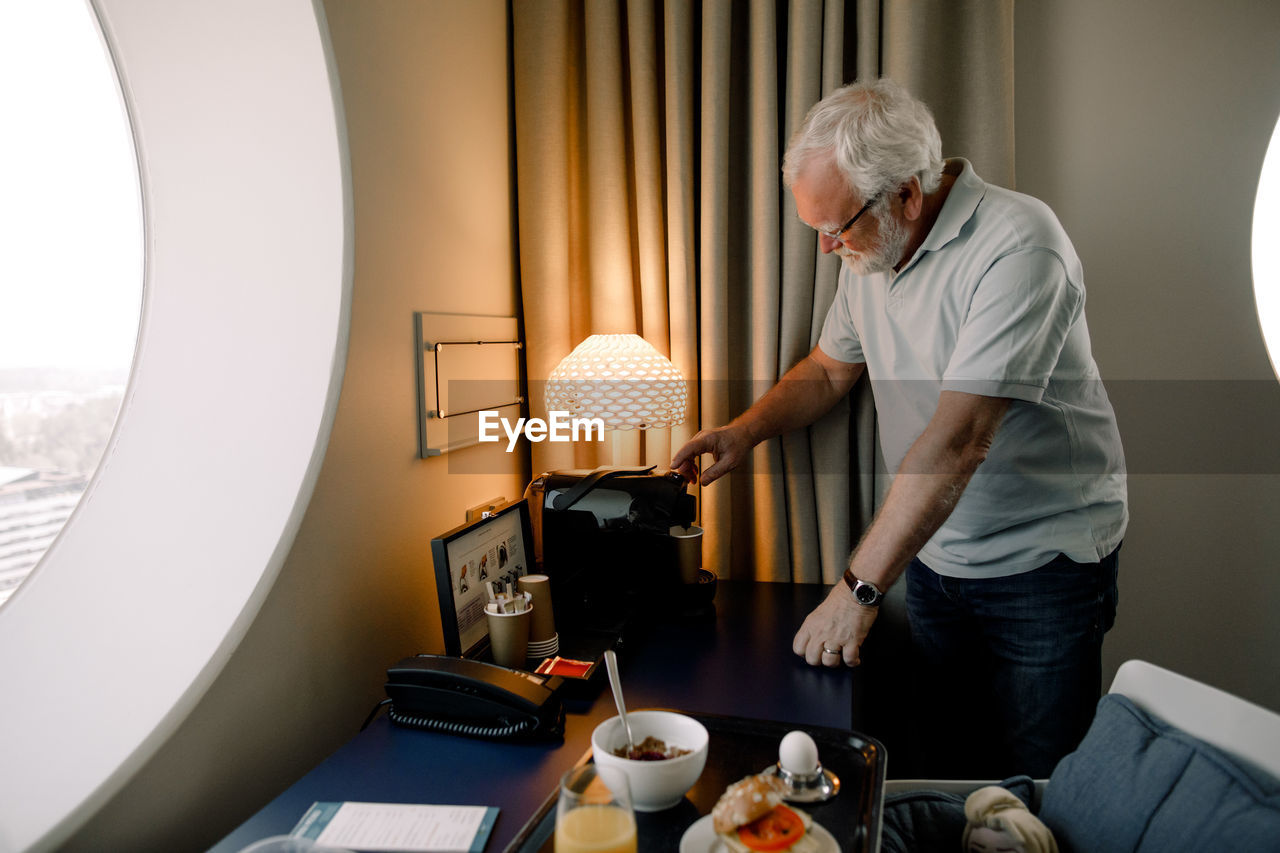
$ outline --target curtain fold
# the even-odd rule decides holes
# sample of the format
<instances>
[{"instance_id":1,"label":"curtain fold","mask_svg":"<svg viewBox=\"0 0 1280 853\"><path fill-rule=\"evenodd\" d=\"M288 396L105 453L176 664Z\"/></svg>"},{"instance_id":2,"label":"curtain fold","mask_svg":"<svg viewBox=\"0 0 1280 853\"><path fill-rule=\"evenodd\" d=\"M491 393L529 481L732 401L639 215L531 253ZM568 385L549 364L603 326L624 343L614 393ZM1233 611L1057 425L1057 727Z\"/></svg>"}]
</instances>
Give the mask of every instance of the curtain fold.
<instances>
[{"instance_id":1,"label":"curtain fold","mask_svg":"<svg viewBox=\"0 0 1280 853\"><path fill-rule=\"evenodd\" d=\"M785 144L812 104L855 76L894 75L935 109L947 153L964 154L994 181L1012 184L1012 0L897 2L890 0L749 0L513 0L511 7L520 270L531 415L545 417L543 382L561 358L591 333L635 332L668 355L691 383L687 422L670 430L655 430L615 446L533 444L533 472L606 463L666 465L673 451L700 427L722 425L744 410L815 344L836 287L839 261L819 253L815 233L800 223L779 175ZM813 426L762 444L741 468L698 493L704 536L704 565L723 577L833 583L884 488L877 471L871 392L862 386Z\"/></svg>"}]
</instances>

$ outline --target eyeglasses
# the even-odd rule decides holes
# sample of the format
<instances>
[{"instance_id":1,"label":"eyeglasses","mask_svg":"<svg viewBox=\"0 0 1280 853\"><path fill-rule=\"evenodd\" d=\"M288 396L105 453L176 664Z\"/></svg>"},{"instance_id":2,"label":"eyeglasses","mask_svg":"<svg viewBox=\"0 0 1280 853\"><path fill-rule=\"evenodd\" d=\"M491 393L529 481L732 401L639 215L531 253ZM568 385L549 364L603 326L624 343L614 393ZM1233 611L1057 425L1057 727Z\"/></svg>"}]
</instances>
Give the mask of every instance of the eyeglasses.
<instances>
[{"instance_id":1,"label":"eyeglasses","mask_svg":"<svg viewBox=\"0 0 1280 853\"><path fill-rule=\"evenodd\" d=\"M860 217L868 211L878 200L883 193L877 193L851 218L837 231L831 232L820 229L816 229L821 234L835 241L839 242L842 234L852 227Z\"/></svg>"}]
</instances>

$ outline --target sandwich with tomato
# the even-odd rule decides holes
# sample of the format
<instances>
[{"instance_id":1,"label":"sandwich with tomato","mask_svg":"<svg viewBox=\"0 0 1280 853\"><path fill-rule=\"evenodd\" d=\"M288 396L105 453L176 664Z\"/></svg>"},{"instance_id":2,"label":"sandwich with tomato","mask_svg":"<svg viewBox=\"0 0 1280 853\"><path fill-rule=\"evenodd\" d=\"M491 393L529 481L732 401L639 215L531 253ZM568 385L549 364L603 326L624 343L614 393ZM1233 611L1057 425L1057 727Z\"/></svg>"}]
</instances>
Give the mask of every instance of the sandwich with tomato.
<instances>
[{"instance_id":1,"label":"sandwich with tomato","mask_svg":"<svg viewBox=\"0 0 1280 853\"><path fill-rule=\"evenodd\" d=\"M745 777L729 786L712 810L712 822L718 838L732 853L750 853L754 851L785 851L789 853L817 853L822 847L809 832L813 821L806 813L783 804L783 784L777 777L768 773Z\"/></svg>"}]
</instances>

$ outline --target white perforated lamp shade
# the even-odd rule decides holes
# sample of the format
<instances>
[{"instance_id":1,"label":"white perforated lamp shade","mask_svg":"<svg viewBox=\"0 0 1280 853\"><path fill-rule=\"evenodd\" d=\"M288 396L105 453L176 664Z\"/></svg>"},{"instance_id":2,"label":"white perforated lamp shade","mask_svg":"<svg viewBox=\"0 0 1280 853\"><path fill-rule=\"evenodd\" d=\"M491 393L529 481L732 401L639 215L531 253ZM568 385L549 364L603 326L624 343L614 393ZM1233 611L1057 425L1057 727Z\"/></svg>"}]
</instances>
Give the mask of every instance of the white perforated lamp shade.
<instances>
[{"instance_id":1,"label":"white perforated lamp shade","mask_svg":"<svg viewBox=\"0 0 1280 853\"><path fill-rule=\"evenodd\" d=\"M623 430L661 428L684 423L687 389L683 377L670 361L650 344L635 334L608 334L589 336L556 366L546 383L546 405L548 411L564 411L574 418L602 418L606 429Z\"/></svg>"}]
</instances>

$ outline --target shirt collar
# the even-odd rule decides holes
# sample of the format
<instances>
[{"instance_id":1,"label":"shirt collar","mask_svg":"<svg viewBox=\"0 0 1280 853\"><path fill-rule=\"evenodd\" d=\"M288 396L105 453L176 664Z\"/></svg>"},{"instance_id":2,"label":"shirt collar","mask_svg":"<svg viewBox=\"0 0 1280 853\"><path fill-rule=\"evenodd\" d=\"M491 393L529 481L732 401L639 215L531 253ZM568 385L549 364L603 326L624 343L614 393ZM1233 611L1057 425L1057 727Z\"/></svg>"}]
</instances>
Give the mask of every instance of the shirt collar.
<instances>
[{"instance_id":1,"label":"shirt collar","mask_svg":"<svg viewBox=\"0 0 1280 853\"><path fill-rule=\"evenodd\" d=\"M944 165L944 174L956 175L956 179L933 226L917 253L938 250L957 237L963 227L970 219L985 194L987 183L977 175L969 161L963 158L948 158Z\"/></svg>"}]
</instances>

